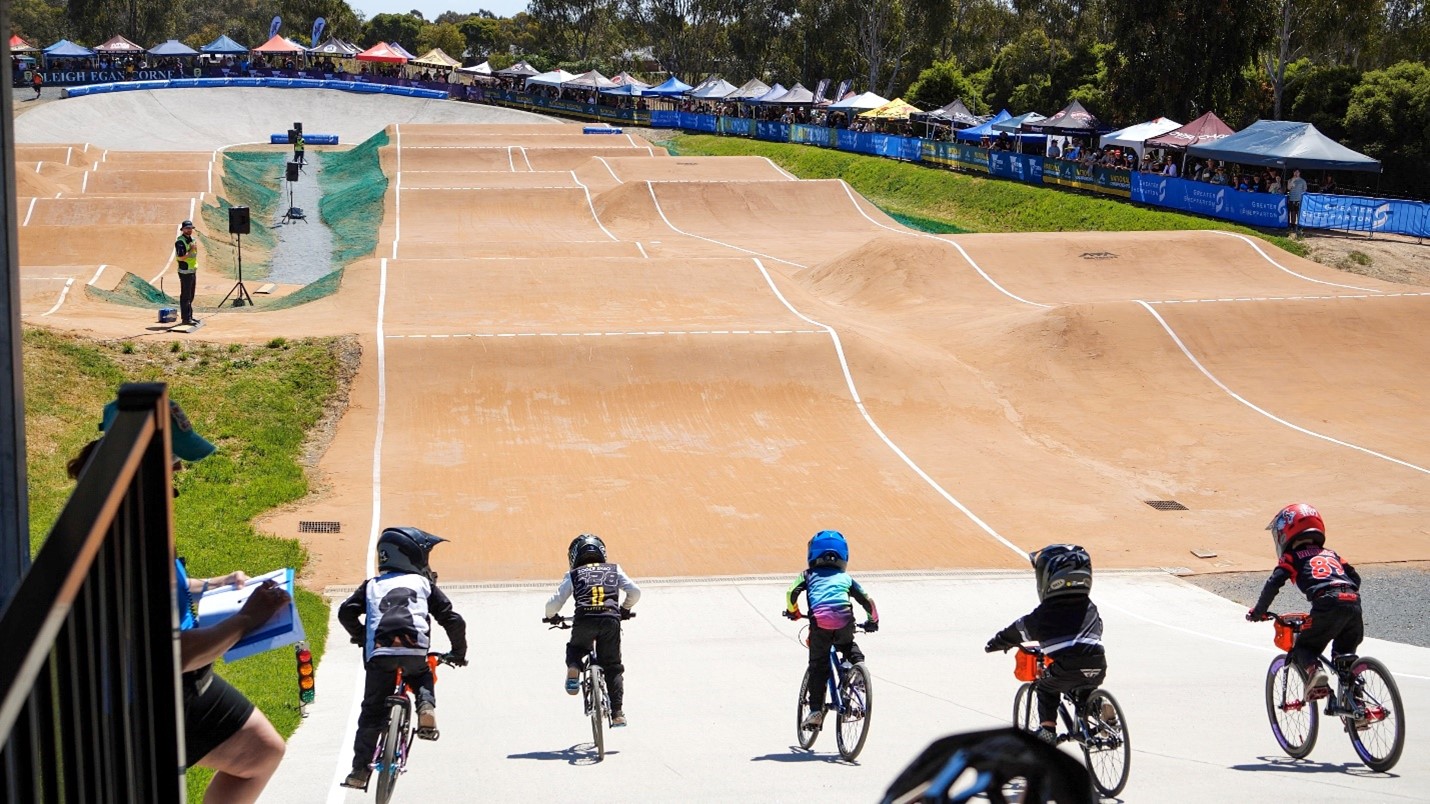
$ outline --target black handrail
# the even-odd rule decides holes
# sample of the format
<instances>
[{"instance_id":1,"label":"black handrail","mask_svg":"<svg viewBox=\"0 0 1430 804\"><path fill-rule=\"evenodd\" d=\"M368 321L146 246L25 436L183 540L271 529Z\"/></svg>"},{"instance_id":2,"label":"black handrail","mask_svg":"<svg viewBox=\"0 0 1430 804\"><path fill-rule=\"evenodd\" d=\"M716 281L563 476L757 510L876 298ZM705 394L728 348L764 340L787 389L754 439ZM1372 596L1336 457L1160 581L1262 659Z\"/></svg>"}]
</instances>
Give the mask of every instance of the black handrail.
<instances>
[{"instance_id":1,"label":"black handrail","mask_svg":"<svg viewBox=\"0 0 1430 804\"><path fill-rule=\"evenodd\" d=\"M0 802L182 802L185 791L173 535L169 400L163 384L128 384L119 391L119 412L0 620L0 786Z\"/></svg>"}]
</instances>

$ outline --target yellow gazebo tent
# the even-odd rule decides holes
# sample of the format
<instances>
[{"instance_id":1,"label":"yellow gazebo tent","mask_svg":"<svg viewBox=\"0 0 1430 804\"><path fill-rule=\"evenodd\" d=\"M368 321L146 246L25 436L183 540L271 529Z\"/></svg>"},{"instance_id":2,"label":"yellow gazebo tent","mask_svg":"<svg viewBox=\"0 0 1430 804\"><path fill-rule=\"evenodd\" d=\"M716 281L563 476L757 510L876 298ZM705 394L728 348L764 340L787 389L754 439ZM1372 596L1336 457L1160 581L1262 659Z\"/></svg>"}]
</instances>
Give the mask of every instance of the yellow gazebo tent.
<instances>
[{"instance_id":1,"label":"yellow gazebo tent","mask_svg":"<svg viewBox=\"0 0 1430 804\"><path fill-rule=\"evenodd\" d=\"M907 119L910 115L922 111L900 98L897 98L883 105L857 115L861 118L892 119Z\"/></svg>"},{"instance_id":2,"label":"yellow gazebo tent","mask_svg":"<svg viewBox=\"0 0 1430 804\"><path fill-rule=\"evenodd\" d=\"M432 50L420 57L412 60L411 64L430 67L446 68L450 69L460 67L461 62L451 57L440 48L433 48Z\"/></svg>"}]
</instances>

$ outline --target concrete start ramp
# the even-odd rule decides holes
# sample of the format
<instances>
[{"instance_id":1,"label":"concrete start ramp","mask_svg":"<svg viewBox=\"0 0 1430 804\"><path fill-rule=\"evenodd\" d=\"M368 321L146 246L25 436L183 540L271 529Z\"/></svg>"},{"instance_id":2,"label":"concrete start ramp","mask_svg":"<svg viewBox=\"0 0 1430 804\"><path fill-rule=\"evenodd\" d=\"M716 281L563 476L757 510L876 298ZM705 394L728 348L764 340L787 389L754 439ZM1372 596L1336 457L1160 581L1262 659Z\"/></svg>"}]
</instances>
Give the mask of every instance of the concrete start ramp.
<instances>
[{"instance_id":1,"label":"concrete start ramp","mask_svg":"<svg viewBox=\"0 0 1430 804\"><path fill-rule=\"evenodd\" d=\"M596 762L588 719L562 689L565 632L549 632L538 618L565 565L561 549L547 549L534 557L546 569L547 583L518 586L447 586L457 611L481 626L476 645L501 645L495 654L474 646L472 666L438 671L440 742L418 744L396 793L402 800L580 800L594 787L619 791L618 799L631 802L804 801L819 790L840 801L877 802L893 779L931 741L947 734L1007 726L1016 689L1011 655L983 653L985 640L1036 604L1034 585L1024 573L855 574L878 602L883 628L858 640L874 679L869 735L856 764L839 763L832 728L827 727L807 753L795 745L796 698L808 651L797 641L801 626L780 618L785 576L645 581L637 618L622 624L629 727L606 731L606 759ZM1162 574L1101 573L1095 595L1106 625L1110 667L1106 685L1124 708L1133 751L1124 801L1190 804L1298 799L1345 802L1395 802L1418 799L1430 781L1430 757L1412 742L1391 774L1368 774L1336 723L1323 721L1319 740L1307 761L1295 762L1281 754L1268 725L1263 699L1266 669L1275 653L1270 625L1244 623L1240 606ZM261 801L364 802L366 795L336 786L349 768L361 668L358 649L334 636L319 672L316 703ZM1430 650L1371 640L1363 647L1395 672L1410 718L1430 710ZM633 557L621 538L609 542L617 561ZM1167 717L1171 699L1197 716ZM446 544L433 561L446 576ZM343 634L334 617L329 633Z\"/></svg>"}]
</instances>

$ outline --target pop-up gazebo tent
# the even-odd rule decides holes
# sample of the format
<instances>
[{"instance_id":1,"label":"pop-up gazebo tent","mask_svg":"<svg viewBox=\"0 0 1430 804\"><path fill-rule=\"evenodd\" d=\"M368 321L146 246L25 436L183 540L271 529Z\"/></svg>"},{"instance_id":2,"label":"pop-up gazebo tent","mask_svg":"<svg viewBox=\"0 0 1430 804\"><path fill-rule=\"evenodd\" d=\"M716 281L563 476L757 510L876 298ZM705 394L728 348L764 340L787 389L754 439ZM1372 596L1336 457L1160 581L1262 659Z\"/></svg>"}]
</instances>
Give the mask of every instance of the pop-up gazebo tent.
<instances>
[{"instance_id":1,"label":"pop-up gazebo tent","mask_svg":"<svg viewBox=\"0 0 1430 804\"><path fill-rule=\"evenodd\" d=\"M978 143L985 137L995 137L998 132L994 130L995 125L1009 121L1013 116L1005 109L980 125L960 130L954 132L955 140Z\"/></svg>"},{"instance_id":2,"label":"pop-up gazebo tent","mask_svg":"<svg viewBox=\"0 0 1430 804\"><path fill-rule=\"evenodd\" d=\"M1218 141L1236 132L1228 126L1213 112L1209 111L1186 125L1162 135L1148 139L1145 143L1146 147L1174 150L1185 150L1191 146L1207 144Z\"/></svg>"},{"instance_id":3,"label":"pop-up gazebo tent","mask_svg":"<svg viewBox=\"0 0 1430 804\"><path fill-rule=\"evenodd\" d=\"M1048 118L1037 120L1024 120L1020 127L1023 132L1028 133L1049 135L1057 137L1080 137L1089 138L1106 130L1105 126L1078 101L1074 100L1061 110Z\"/></svg>"},{"instance_id":4,"label":"pop-up gazebo tent","mask_svg":"<svg viewBox=\"0 0 1430 804\"><path fill-rule=\"evenodd\" d=\"M530 77L525 80L524 85L529 92L531 86L545 86L558 87L576 77L563 69L558 69Z\"/></svg>"},{"instance_id":5,"label":"pop-up gazebo tent","mask_svg":"<svg viewBox=\"0 0 1430 804\"><path fill-rule=\"evenodd\" d=\"M200 51L204 54L211 55L246 55L250 49L238 43L226 35L221 35L213 41L201 47Z\"/></svg>"},{"instance_id":6,"label":"pop-up gazebo tent","mask_svg":"<svg viewBox=\"0 0 1430 804\"><path fill-rule=\"evenodd\" d=\"M399 42L389 42L388 45L396 54L404 57L409 61L415 60L415 56L404 48Z\"/></svg>"},{"instance_id":7,"label":"pop-up gazebo tent","mask_svg":"<svg viewBox=\"0 0 1430 804\"><path fill-rule=\"evenodd\" d=\"M616 86L622 86L631 85L642 89L652 86L652 85L637 78L626 71L623 71L610 79Z\"/></svg>"},{"instance_id":8,"label":"pop-up gazebo tent","mask_svg":"<svg viewBox=\"0 0 1430 804\"><path fill-rule=\"evenodd\" d=\"M198 55L198 51L175 39L170 39L146 51L151 55L163 57L190 57Z\"/></svg>"},{"instance_id":9,"label":"pop-up gazebo tent","mask_svg":"<svg viewBox=\"0 0 1430 804\"><path fill-rule=\"evenodd\" d=\"M252 49L255 53L270 55L299 54L306 52L304 48L276 34L263 44Z\"/></svg>"},{"instance_id":10,"label":"pop-up gazebo tent","mask_svg":"<svg viewBox=\"0 0 1430 804\"><path fill-rule=\"evenodd\" d=\"M504 77L521 78L535 76L541 72L524 60L521 60L511 66L495 71L494 75Z\"/></svg>"},{"instance_id":11,"label":"pop-up gazebo tent","mask_svg":"<svg viewBox=\"0 0 1430 804\"><path fill-rule=\"evenodd\" d=\"M380 42L373 46L355 55L354 58L358 60L389 64L405 64L409 59L395 52L387 43Z\"/></svg>"},{"instance_id":12,"label":"pop-up gazebo tent","mask_svg":"<svg viewBox=\"0 0 1430 804\"><path fill-rule=\"evenodd\" d=\"M440 48L434 48L425 54L412 60L411 63L416 65L449 69L460 67L461 62L451 57Z\"/></svg>"},{"instance_id":13,"label":"pop-up gazebo tent","mask_svg":"<svg viewBox=\"0 0 1430 804\"><path fill-rule=\"evenodd\" d=\"M1188 147L1189 156L1213 159L1248 166L1274 167L1284 169L1340 170L1370 172L1380 172L1382 165L1379 161L1341 145L1320 132L1309 122L1259 120L1240 132L1211 143Z\"/></svg>"},{"instance_id":14,"label":"pop-up gazebo tent","mask_svg":"<svg viewBox=\"0 0 1430 804\"><path fill-rule=\"evenodd\" d=\"M790 91L778 82L765 93L757 97L746 99L747 103L767 103L776 100L786 94Z\"/></svg>"},{"instance_id":15,"label":"pop-up gazebo tent","mask_svg":"<svg viewBox=\"0 0 1430 804\"><path fill-rule=\"evenodd\" d=\"M829 111L843 111L849 113L858 113L881 107L890 102L889 99L884 98L871 91L849 97L831 104L828 108Z\"/></svg>"},{"instance_id":16,"label":"pop-up gazebo tent","mask_svg":"<svg viewBox=\"0 0 1430 804\"><path fill-rule=\"evenodd\" d=\"M765 102L775 105L811 105L815 102L813 92L798 83L782 95Z\"/></svg>"},{"instance_id":17,"label":"pop-up gazebo tent","mask_svg":"<svg viewBox=\"0 0 1430 804\"><path fill-rule=\"evenodd\" d=\"M308 49L308 54L341 58L350 58L356 55L361 49L334 36L330 36L317 46Z\"/></svg>"},{"instance_id":18,"label":"pop-up gazebo tent","mask_svg":"<svg viewBox=\"0 0 1430 804\"><path fill-rule=\"evenodd\" d=\"M12 35L9 40L9 46L12 53L35 52L39 50L18 35Z\"/></svg>"},{"instance_id":19,"label":"pop-up gazebo tent","mask_svg":"<svg viewBox=\"0 0 1430 804\"><path fill-rule=\"evenodd\" d=\"M65 58L90 57L94 55L95 51L67 40L63 39L43 49L44 56L48 58Z\"/></svg>"},{"instance_id":20,"label":"pop-up gazebo tent","mask_svg":"<svg viewBox=\"0 0 1430 804\"><path fill-rule=\"evenodd\" d=\"M674 76L670 76L667 80L656 86L643 90L643 94L648 96L665 97L676 97L684 94L692 89L691 85L685 83Z\"/></svg>"},{"instance_id":21,"label":"pop-up gazebo tent","mask_svg":"<svg viewBox=\"0 0 1430 804\"><path fill-rule=\"evenodd\" d=\"M1153 120L1137 124L1117 131L1102 135L1099 142L1102 148L1116 147L1135 151L1140 159L1144 152L1144 142L1180 128L1182 124L1164 117L1159 117Z\"/></svg>"},{"instance_id":22,"label":"pop-up gazebo tent","mask_svg":"<svg viewBox=\"0 0 1430 804\"><path fill-rule=\"evenodd\" d=\"M966 128L981 124L986 119L973 114L966 106L961 99L957 99L945 106L927 113L926 116L931 120L943 123L948 123L957 128Z\"/></svg>"},{"instance_id":23,"label":"pop-up gazebo tent","mask_svg":"<svg viewBox=\"0 0 1430 804\"><path fill-rule=\"evenodd\" d=\"M918 108L900 98L896 98L881 106L857 115L862 118L892 120L897 119L906 119L912 114L920 112Z\"/></svg>"},{"instance_id":24,"label":"pop-up gazebo tent","mask_svg":"<svg viewBox=\"0 0 1430 804\"><path fill-rule=\"evenodd\" d=\"M112 55L135 55L146 51L143 47L129 40L121 35L117 35L94 48L94 52Z\"/></svg>"},{"instance_id":25,"label":"pop-up gazebo tent","mask_svg":"<svg viewBox=\"0 0 1430 804\"><path fill-rule=\"evenodd\" d=\"M595 69L576 76L564 83L563 87L576 89L597 90L611 89L617 86L613 81Z\"/></svg>"},{"instance_id":26,"label":"pop-up gazebo tent","mask_svg":"<svg viewBox=\"0 0 1430 804\"><path fill-rule=\"evenodd\" d=\"M748 101L761 96L769 92L772 88L757 79L751 79L733 92L723 97L725 100L736 101Z\"/></svg>"},{"instance_id":27,"label":"pop-up gazebo tent","mask_svg":"<svg viewBox=\"0 0 1430 804\"><path fill-rule=\"evenodd\" d=\"M722 78L717 78L706 81L689 92L689 98L706 100L717 99L724 99L737 90L735 86Z\"/></svg>"}]
</instances>

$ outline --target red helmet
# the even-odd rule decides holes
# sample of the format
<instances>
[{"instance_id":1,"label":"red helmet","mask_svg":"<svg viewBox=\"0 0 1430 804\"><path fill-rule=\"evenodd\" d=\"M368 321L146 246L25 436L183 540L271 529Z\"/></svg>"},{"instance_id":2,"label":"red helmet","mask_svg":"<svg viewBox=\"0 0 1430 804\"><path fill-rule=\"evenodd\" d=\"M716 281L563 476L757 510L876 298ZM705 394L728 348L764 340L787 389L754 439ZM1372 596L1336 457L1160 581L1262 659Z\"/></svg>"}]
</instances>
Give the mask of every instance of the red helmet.
<instances>
[{"instance_id":1,"label":"red helmet","mask_svg":"<svg viewBox=\"0 0 1430 804\"><path fill-rule=\"evenodd\" d=\"M1325 528L1321 515L1313 506L1303 503L1294 503L1283 508L1268 525L1266 529L1271 531L1276 552L1278 558L1285 553L1289 546L1303 535L1311 538L1319 545L1324 545L1325 535Z\"/></svg>"}]
</instances>

